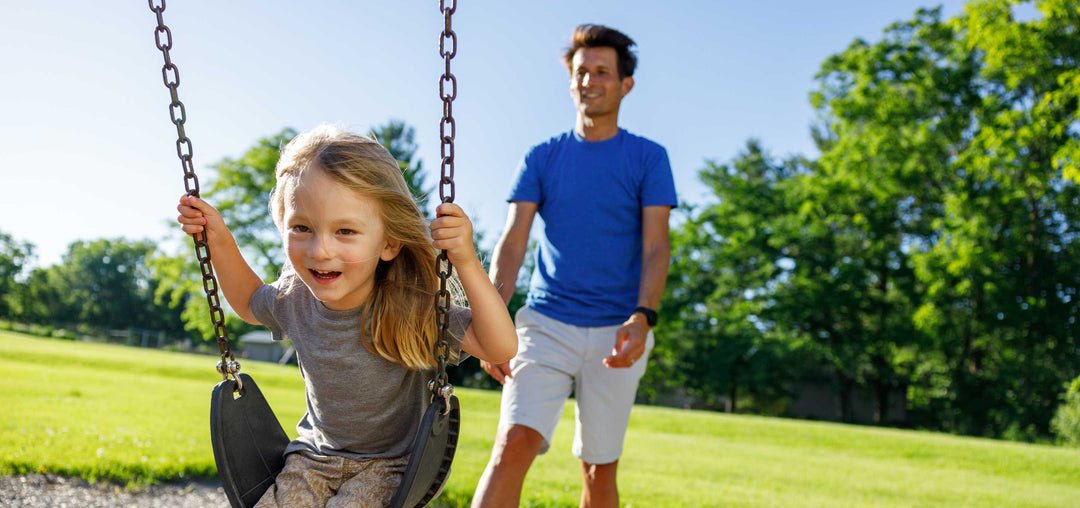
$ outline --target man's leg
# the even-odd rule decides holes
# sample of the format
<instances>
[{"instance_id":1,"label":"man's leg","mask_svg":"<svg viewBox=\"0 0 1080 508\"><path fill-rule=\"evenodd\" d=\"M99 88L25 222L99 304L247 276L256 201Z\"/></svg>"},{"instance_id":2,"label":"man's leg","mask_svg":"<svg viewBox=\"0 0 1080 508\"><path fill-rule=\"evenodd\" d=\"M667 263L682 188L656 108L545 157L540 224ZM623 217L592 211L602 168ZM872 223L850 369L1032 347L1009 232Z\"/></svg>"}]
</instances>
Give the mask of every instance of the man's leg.
<instances>
[{"instance_id":1,"label":"man's leg","mask_svg":"<svg viewBox=\"0 0 1080 508\"><path fill-rule=\"evenodd\" d=\"M623 451L624 440L638 384L646 369L648 355L655 343L652 332L648 333L645 356L629 368L608 368L601 361L610 354L618 326L590 328L588 334L588 353L583 368L575 383L576 426L573 453L581 462L583 485L580 507L607 507L618 508L619 496L616 480L616 472L619 459Z\"/></svg>"},{"instance_id":2,"label":"man's leg","mask_svg":"<svg viewBox=\"0 0 1080 508\"><path fill-rule=\"evenodd\" d=\"M583 489L580 504L580 508L619 508L619 499L616 478L616 472L618 461L606 464L592 464L581 461L583 480Z\"/></svg>"},{"instance_id":3,"label":"man's leg","mask_svg":"<svg viewBox=\"0 0 1080 508\"><path fill-rule=\"evenodd\" d=\"M513 425L509 427L502 427L498 431L490 460L479 482L472 504L472 508L490 508L515 507L519 505L521 492L526 473L543 445L544 439L536 430L522 425Z\"/></svg>"}]
</instances>

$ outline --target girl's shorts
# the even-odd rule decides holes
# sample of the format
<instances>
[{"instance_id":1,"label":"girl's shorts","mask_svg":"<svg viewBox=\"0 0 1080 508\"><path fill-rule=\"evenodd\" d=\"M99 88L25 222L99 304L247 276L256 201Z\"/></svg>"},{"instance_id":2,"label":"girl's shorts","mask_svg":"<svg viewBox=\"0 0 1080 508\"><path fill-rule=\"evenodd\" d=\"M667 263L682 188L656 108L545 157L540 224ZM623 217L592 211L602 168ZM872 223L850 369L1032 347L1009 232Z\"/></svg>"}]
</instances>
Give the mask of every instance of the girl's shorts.
<instances>
[{"instance_id":1,"label":"girl's shorts","mask_svg":"<svg viewBox=\"0 0 1080 508\"><path fill-rule=\"evenodd\" d=\"M287 454L284 468L275 479L275 484L268 489L256 504L256 508L283 507L365 507L380 508L387 505L395 493L408 463L408 455L401 457L360 461L336 456L324 456L305 451Z\"/></svg>"}]
</instances>

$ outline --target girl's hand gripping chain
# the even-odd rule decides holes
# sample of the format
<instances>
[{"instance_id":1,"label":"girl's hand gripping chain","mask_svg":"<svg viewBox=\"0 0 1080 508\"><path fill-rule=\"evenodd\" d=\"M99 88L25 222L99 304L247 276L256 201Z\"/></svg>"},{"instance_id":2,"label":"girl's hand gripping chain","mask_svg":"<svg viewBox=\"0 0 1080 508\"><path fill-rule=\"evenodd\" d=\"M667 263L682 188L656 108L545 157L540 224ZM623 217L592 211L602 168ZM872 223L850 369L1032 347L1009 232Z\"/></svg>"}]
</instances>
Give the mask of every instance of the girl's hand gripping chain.
<instances>
[{"instance_id":1,"label":"girl's hand gripping chain","mask_svg":"<svg viewBox=\"0 0 1080 508\"><path fill-rule=\"evenodd\" d=\"M446 250L450 262L457 266L478 261L473 242L473 230L471 222L459 205L452 203L441 203L436 210L437 218L431 222L433 247L439 250Z\"/></svg>"},{"instance_id":2,"label":"girl's hand gripping chain","mask_svg":"<svg viewBox=\"0 0 1080 508\"><path fill-rule=\"evenodd\" d=\"M180 214L177 219L186 234L192 235L205 231L208 246L212 255L211 261L217 274L219 284L229 304L246 323L259 324L250 310L250 300L256 289L262 285L262 281L243 258L236 242L227 228L221 215L215 208L199 198L185 194L181 196L177 208Z\"/></svg>"},{"instance_id":3,"label":"girl's hand gripping chain","mask_svg":"<svg viewBox=\"0 0 1080 508\"><path fill-rule=\"evenodd\" d=\"M220 213L213 207L199 198L185 194L180 197L179 204L177 208L180 213L177 220L182 225L182 229L186 234L191 235L206 231L208 238L208 242L212 242L211 236L217 237L226 227Z\"/></svg>"},{"instance_id":4,"label":"girl's hand gripping chain","mask_svg":"<svg viewBox=\"0 0 1080 508\"><path fill-rule=\"evenodd\" d=\"M452 203L442 203L436 208L437 218L430 223L433 248L447 251L447 256L455 268L469 303L473 318L462 344L462 349L481 360L496 363L508 362L517 352L517 336L503 300L489 280L481 262L478 258L473 243L473 230L471 222L459 206Z\"/></svg>"}]
</instances>

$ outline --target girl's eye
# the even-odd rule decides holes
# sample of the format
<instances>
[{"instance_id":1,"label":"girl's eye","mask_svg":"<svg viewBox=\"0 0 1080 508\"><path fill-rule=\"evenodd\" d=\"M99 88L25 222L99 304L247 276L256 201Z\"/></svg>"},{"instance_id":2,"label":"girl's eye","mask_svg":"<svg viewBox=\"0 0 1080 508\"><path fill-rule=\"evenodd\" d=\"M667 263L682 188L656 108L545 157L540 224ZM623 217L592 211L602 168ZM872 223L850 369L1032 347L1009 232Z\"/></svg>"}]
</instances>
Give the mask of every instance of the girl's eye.
<instances>
[{"instance_id":1,"label":"girl's eye","mask_svg":"<svg viewBox=\"0 0 1080 508\"><path fill-rule=\"evenodd\" d=\"M343 235L351 235L355 234L355 231L350 229L340 229L339 231L338 229L338 234Z\"/></svg>"},{"instance_id":2,"label":"girl's eye","mask_svg":"<svg viewBox=\"0 0 1080 508\"><path fill-rule=\"evenodd\" d=\"M291 226L290 230L293 232L298 233L306 233L310 231L308 227L303 225L293 225L295 226Z\"/></svg>"}]
</instances>

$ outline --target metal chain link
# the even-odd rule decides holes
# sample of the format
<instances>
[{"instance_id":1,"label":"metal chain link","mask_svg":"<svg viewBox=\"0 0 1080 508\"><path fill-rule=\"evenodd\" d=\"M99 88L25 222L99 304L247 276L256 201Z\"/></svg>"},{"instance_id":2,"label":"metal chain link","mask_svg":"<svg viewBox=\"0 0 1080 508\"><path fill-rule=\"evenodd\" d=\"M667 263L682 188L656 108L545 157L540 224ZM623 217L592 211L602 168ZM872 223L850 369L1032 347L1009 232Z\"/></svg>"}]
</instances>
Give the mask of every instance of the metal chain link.
<instances>
[{"instance_id":1,"label":"metal chain link","mask_svg":"<svg viewBox=\"0 0 1080 508\"><path fill-rule=\"evenodd\" d=\"M161 0L161 6L156 6L154 0L148 0L149 6L156 16L155 45L162 52L164 60L162 75L165 86L169 89L171 100L169 107L171 121L176 127L178 137L176 142L177 152L184 174L184 185L188 195L199 197L199 182L194 170L191 140L185 134L186 111L183 103L179 100L177 90L180 83L178 67L171 61L170 52L172 41L171 31L163 22L163 12L165 8L165 0ZM236 375L240 369L240 364L235 361L224 323L224 313L220 304L217 281L212 268L209 245L208 245L205 231L192 235L196 254L201 270L203 287L207 300L221 357L216 369L226 380L231 373L239 385L240 381Z\"/></svg>"},{"instance_id":2,"label":"metal chain link","mask_svg":"<svg viewBox=\"0 0 1080 508\"><path fill-rule=\"evenodd\" d=\"M444 16L445 24L444 29L440 35L439 51L445 62L445 70L439 81L439 94L443 102L443 115L440 122L441 156L441 176L439 184L440 200L445 203L453 201L455 196L454 177L454 139L457 131L452 113L452 103L457 94L457 81L451 70L451 59L456 55L457 37L452 28L452 15L456 9L456 0L440 0L439 7ZM438 327L438 337L433 351L437 359L438 369L435 378L430 385L434 396L440 396L448 400L453 388L449 384L446 369L448 352L447 333L449 326L451 295L446 286L454 268L448 258L446 250L442 250L437 259L441 287L436 295L436 312Z\"/></svg>"}]
</instances>

